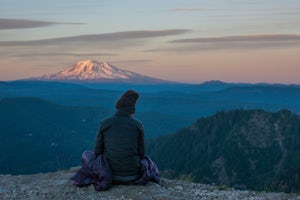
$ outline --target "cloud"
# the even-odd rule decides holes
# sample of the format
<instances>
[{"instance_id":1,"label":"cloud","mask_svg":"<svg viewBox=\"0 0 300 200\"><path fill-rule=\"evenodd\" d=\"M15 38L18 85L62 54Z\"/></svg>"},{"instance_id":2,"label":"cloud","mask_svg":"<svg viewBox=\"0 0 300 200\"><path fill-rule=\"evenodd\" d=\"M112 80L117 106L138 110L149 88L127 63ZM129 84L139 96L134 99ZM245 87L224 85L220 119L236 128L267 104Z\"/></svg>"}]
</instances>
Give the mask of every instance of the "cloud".
<instances>
[{"instance_id":1,"label":"cloud","mask_svg":"<svg viewBox=\"0 0 300 200\"><path fill-rule=\"evenodd\" d=\"M147 52L162 51L206 51L213 50L236 49L241 49L245 50L250 49L275 48L291 47L300 46L300 35L292 34L258 34L256 35L238 35L234 36L214 37L195 38L185 39L179 39L170 41L169 44L173 45L168 48L162 49L157 49L147 50Z\"/></svg>"},{"instance_id":2,"label":"cloud","mask_svg":"<svg viewBox=\"0 0 300 200\"><path fill-rule=\"evenodd\" d=\"M231 36L219 37L201 38L181 39L171 41L171 43L210 43L229 42L268 42L287 41L300 41L300 35L288 34L261 34L259 35L251 35Z\"/></svg>"},{"instance_id":3,"label":"cloud","mask_svg":"<svg viewBox=\"0 0 300 200\"><path fill-rule=\"evenodd\" d=\"M136 63L144 63L153 62L153 60L147 59L139 59L135 60L115 60L117 61L112 60L111 63L120 63L124 64L124 63L128 64L129 62L129 64Z\"/></svg>"},{"instance_id":4,"label":"cloud","mask_svg":"<svg viewBox=\"0 0 300 200\"><path fill-rule=\"evenodd\" d=\"M77 25L84 24L85 23L61 23L57 22L41 21L36 20L18 19L10 19L0 18L0 30L15 29L35 28L41 27L45 27L54 25L59 24L79 24Z\"/></svg>"},{"instance_id":5,"label":"cloud","mask_svg":"<svg viewBox=\"0 0 300 200\"><path fill-rule=\"evenodd\" d=\"M195 12L202 11L205 9L198 7L191 7L189 8L177 8L171 9L168 11L177 12Z\"/></svg>"},{"instance_id":6,"label":"cloud","mask_svg":"<svg viewBox=\"0 0 300 200\"><path fill-rule=\"evenodd\" d=\"M47 45L51 45L74 44L78 44L82 43L84 44L89 43L102 42L107 43L118 42L124 40L133 40L149 38L162 37L177 35L180 35L191 31L187 29L167 29L165 30L140 30L134 31L118 32L106 33L102 34L84 35L57 38L49 39L38 40L22 41L6 41L0 42L0 45L9 46L24 46Z\"/></svg>"},{"instance_id":7,"label":"cloud","mask_svg":"<svg viewBox=\"0 0 300 200\"><path fill-rule=\"evenodd\" d=\"M102 53L74 53L58 52L54 53L50 52L48 53L35 53L17 54L12 55L10 56L17 57L41 57L62 56L80 57L86 57L103 56L116 56L119 54Z\"/></svg>"}]
</instances>

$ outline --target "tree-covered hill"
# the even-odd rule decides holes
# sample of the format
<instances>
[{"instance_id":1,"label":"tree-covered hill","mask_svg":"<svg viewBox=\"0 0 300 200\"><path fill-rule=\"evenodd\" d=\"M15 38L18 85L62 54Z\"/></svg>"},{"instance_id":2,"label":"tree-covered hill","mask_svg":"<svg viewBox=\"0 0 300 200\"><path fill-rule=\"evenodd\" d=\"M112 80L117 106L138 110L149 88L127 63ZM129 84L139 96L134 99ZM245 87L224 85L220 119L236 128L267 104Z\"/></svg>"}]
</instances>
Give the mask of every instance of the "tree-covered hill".
<instances>
[{"instance_id":1,"label":"tree-covered hill","mask_svg":"<svg viewBox=\"0 0 300 200\"><path fill-rule=\"evenodd\" d=\"M179 131L175 134L164 136L151 141L148 146L149 155L157 162L164 175L169 176L187 178L199 182L260 190L273 190L291 192L300 191L300 116L285 110L274 113L266 112L262 110L235 110L219 112L212 116L201 118L194 124Z\"/></svg>"},{"instance_id":2,"label":"tree-covered hill","mask_svg":"<svg viewBox=\"0 0 300 200\"><path fill-rule=\"evenodd\" d=\"M88 107L70 107L57 105L37 98L9 98L0 100L0 114L1 118L0 123L1 130L0 135L0 173L23 174L54 171L55 170L80 164L80 156L83 150L92 146L98 126L99 120L108 114L104 108Z\"/></svg>"}]
</instances>

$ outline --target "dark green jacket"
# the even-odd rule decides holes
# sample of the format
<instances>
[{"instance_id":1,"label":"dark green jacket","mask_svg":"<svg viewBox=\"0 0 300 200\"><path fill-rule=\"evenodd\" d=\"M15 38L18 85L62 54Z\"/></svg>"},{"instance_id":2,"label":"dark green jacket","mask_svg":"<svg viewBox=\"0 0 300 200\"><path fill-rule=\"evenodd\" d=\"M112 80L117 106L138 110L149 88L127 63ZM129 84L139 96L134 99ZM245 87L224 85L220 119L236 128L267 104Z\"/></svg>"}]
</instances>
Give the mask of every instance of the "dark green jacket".
<instances>
[{"instance_id":1,"label":"dark green jacket","mask_svg":"<svg viewBox=\"0 0 300 200\"><path fill-rule=\"evenodd\" d=\"M96 140L95 149L95 155L97 156L104 153L107 158L113 173L113 179L118 181L131 181L135 179L139 176L140 168L140 160L145 156L144 147L144 131L142 123L133 118L127 113L123 111L117 111L114 116L103 120L100 125Z\"/></svg>"}]
</instances>

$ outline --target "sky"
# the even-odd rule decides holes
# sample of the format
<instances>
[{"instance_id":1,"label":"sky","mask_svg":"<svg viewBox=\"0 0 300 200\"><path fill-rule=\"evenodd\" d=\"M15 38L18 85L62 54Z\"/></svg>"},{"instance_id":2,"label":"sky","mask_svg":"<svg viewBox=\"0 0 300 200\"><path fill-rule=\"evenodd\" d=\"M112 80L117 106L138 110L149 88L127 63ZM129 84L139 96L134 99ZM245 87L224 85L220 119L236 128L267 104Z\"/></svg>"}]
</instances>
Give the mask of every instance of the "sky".
<instances>
[{"instance_id":1,"label":"sky","mask_svg":"<svg viewBox=\"0 0 300 200\"><path fill-rule=\"evenodd\" d=\"M44 75L59 72L82 60L94 60L107 62L119 68L154 77L172 81L191 83L200 83L211 80L219 80L227 82L241 82L256 83L261 82L291 84L300 84L300 0L294 0L166 0L153 0L149 1L137 0L40 0L0 0L0 81L13 80Z\"/></svg>"}]
</instances>

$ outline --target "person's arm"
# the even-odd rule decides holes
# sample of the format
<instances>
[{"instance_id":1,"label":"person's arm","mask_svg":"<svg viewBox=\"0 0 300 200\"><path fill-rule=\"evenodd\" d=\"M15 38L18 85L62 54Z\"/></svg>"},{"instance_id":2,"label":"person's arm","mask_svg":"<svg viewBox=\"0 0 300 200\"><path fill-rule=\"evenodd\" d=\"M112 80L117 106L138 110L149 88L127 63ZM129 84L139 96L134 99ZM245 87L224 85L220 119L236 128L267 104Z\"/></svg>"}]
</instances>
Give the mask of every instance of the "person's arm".
<instances>
[{"instance_id":1,"label":"person's arm","mask_svg":"<svg viewBox=\"0 0 300 200\"><path fill-rule=\"evenodd\" d=\"M142 124L141 123L139 128L140 130L138 144L138 151L140 159L143 159L145 156L145 148L144 133L144 129Z\"/></svg>"},{"instance_id":2,"label":"person's arm","mask_svg":"<svg viewBox=\"0 0 300 200\"><path fill-rule=\"evenodd\" d=\"M104 152L103 136L102 127L102 125L100 125L97 135L95 145L94 152L96 157Z\"/></svg>"}]
</instances>

